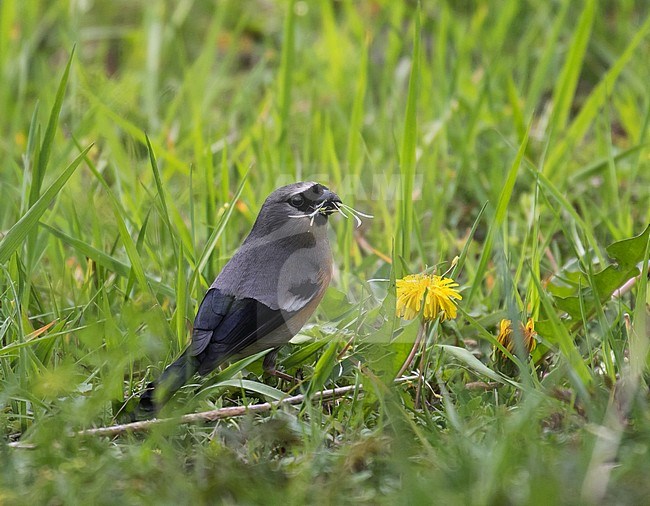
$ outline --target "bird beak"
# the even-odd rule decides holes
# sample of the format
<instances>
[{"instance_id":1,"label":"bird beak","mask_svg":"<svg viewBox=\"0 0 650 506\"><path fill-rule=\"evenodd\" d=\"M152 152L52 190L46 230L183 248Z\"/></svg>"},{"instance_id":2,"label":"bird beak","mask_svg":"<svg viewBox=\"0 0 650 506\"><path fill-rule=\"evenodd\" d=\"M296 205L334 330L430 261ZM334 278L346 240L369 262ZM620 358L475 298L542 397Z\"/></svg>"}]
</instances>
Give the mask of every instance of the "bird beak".
<instances>
[{"instance_id":1,"label":"bird beak","mask_svg":"<svg viewBox=\"0 0 650 506\"><path fill-rule=\"evenodd\" d=\"M324 190L322 195L317 204L324 203L322 208L325 212L325 214L331 214L338 211L337 204L343 203L337 194L329 190Z\"/></svg>"}]
</instances>

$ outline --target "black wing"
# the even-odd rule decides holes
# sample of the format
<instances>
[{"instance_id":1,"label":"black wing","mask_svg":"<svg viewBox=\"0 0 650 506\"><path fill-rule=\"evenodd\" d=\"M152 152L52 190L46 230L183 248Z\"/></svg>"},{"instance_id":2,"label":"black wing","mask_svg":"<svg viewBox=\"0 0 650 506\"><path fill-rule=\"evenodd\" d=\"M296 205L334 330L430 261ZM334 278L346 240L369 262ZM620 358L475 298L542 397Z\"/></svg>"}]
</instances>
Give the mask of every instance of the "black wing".
<instances>
[{"instance_id":1,"label":"black wing","mask_svg":"<svg viewBox=\"0 0 650 506\"><path fill-rule=\"evenodd\" d=\"M221 363L284 324L296 312L283 312L279 310L273 310L259 301L249 298L239 299L223 293L219 289L212 288L206 294L195 319L192 340L189 351L190 355L198 358L200 363L198 373L203 374L208 373Z\"/></svg>"}]
</instances>

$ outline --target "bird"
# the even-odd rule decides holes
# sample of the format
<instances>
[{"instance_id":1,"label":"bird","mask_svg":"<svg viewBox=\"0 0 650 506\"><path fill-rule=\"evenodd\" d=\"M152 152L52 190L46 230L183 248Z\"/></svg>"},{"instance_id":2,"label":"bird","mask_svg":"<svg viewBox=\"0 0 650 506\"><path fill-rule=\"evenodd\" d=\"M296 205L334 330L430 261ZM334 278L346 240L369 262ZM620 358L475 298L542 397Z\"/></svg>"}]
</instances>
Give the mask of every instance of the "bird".
<instances>
[{"instance_id":1,"label":"bird","mask_svg":"<svg viewBox=\"0 0 650 506\"><path fill-rule=\"evenodd\" d=\"M222 364L243 358L265 350L270 350L263 362L264 371L282 377L286 376L275 368L278 349L297 334L313 313L323 297L332 277L333 260L327 232L328 217L335 212L340 212L341 198L327 187L317 182L298 182L277 188L265 200L250 232L239 248L225 265L207 291L196 314L190 343L178 359L166 368L158 378L147 385L141 395L136 412L138 417L154 417L166 402L197 373L202 376L208 374Z\"/></svg>"}]
</instances>

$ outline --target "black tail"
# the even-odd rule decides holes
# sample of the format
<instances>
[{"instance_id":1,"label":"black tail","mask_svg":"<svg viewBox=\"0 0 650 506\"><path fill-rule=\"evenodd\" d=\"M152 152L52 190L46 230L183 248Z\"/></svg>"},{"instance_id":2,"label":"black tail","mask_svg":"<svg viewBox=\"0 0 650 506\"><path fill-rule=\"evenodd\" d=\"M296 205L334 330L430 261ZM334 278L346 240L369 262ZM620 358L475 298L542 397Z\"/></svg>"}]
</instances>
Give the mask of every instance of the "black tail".
<instances>
[{"instance_id":1,"label":"black tail","mask_svg":"<svg viewBox=\"0 0 650 506\"><path fill-rule=\"evenodd\" d=\"M160 409L173 395L178 390L197 372L199 365L198 357L189 356L189 347L179 358L165 369L158 380L149 383L140 398L137 414L138 418L149 418L157 413Z\"/></svg>"}]
</instances>

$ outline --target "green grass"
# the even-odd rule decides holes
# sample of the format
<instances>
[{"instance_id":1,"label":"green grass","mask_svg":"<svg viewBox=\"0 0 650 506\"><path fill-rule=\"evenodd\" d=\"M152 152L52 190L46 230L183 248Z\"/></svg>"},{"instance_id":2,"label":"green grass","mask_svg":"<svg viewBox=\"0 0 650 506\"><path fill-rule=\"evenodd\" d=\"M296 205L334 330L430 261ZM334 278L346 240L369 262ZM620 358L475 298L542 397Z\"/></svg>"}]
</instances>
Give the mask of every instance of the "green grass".
<instances>
[{"instance_id":1,"label":"green grass","mask_svg":"<svg viewBox=\"0 0 650 506\"><path fill-rule=\"evenodd\" d=\"M611 297L649 259L650 187L650 8L635 0L420 2L197 2L9 2L0 2L0 384L0 426L5 442L19 441L31 449L1 444L0 503L290 503L509 504L644 503L650 490L650 397L648 393L649 295L646 275L620 298ZM282 183L316 179L332 187L347 204L376 216L356 231L352 220L332 219L331 234L336 270L331 289L297 343L283 349L279 365L304 381L296 388L263 376L260 358L233 365L183 388L164 411L167 416L271 400L287 392L308 394L336 386L363 385L353 396L207 424L163 424L147 433L107 438L72 436L77 430L114 424L139 393L187 344L191 322L204 292L247 233L265 196ZM391 383L412 348L420 324L397 320L392 279L428 268L446 272L455 256L461 258L452 272L464 294L457 320L432 325L407 374L425 365L419 405L417 382ZM514 356L519 372L510 380L498 373L492 354L499 321L534 317L539 341L531 361Z\"/></svg>"}]
</instances>

